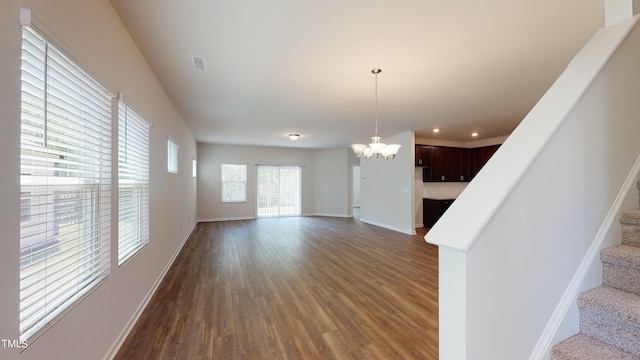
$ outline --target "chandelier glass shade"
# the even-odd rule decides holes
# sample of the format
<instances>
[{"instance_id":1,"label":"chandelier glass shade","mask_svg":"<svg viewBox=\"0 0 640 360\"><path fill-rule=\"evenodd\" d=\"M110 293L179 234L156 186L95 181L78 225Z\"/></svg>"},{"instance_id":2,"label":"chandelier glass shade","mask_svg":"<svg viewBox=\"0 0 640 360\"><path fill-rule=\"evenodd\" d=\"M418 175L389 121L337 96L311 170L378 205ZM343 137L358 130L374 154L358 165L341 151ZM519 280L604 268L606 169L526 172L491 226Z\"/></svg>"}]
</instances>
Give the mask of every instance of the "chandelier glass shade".
<instances>
[{"instance_id":1,"label":"chandelier glass shade","mask_svg":"<svg viewBox=\"0 0 640 360\"><path fill-rule=\"evenodd\" d=\"M394 159L398 152L401 145L395 144L387 144L381 143L381 138L378 134L378 96L377 85L378 75L382 70L378 68L374 68L371 72L375 75L375 131L374 136L371 137L371 142L369 145L361 144L352 144L351 147L358 158L364 157L368 160L372 158Z\"/></svg>"}]
</instances>

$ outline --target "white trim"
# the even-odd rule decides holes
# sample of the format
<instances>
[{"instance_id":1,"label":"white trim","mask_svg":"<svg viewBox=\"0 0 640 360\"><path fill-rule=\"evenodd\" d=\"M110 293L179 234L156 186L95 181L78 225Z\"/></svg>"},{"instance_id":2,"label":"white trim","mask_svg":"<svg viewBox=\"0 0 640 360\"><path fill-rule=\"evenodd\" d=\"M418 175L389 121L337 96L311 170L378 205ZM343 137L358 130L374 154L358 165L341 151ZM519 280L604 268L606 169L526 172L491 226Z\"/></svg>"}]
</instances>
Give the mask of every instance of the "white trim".
<instances>
[{"instance_id":1,"label":"white trim","mask_svg":"<svg viewBox=\"0 0 640 360\"><path fill-rule=\"evenodd\" d=\"M558 303L529 358L531 360L542 359L545 355L549 353L553 339L561 324L578 295L591 266L594 262L599 260L599 255L605 241L608 232L621 210L622 205L627 195L638 180L640 173L640 155L636 161L615 198L591 245L577 270Z\"/></svg>"},{"instance_id":2,"label":"white trim","mask_svg":"<svg viewBox=\"0 0 640 360\"><path fill-rule=\"evenodd\" d=\"M298 163L278 162L255 162L251 164L257 166L298 166L303 167L306 165L303 163Z\"/></svg>"},{"instance_id":3,"label":"white trim","mask_svg":"<svg viewBox=\"0 0 640 360\"><path fill-rule=\"evenodd\" d=\"M316 213L310 216L325 217L331 217L346 218L353 217L346 214L339 214L321 213Z\"/></svg>"},{"instance_id":4,"label":"white trim","mask_svg":"<svg viewBox=\"0 0 640 360\"><path fill-rule=\"evenodd\" d=\"M255 220L256 218L255 216L252 216L248 217L236 217L216 218L209 218L197 219L197 222L214 222L227 221L246 220Z\"/></svg>"},{"instance_id":5,"label":"white trim","mask_svg":"<svg viewBox=\"0 0 640 360\"><path fill-rule=\"evenodd\" d=\"M20 8L20 25L23 26L31 26L31 10L26 8Z\"/></svg>"},{"instance_id":6,"label":"white trim","mask_svg":"<svg viewBox=\"0 0 640 360\"><path fill-rule=\"evenodd\" d=\"M219 222L226 221L249 220L256 220L259 218L255 217L236 217L214 218L209 218L197 219L197 222ZM283 216L286 217L327 217L346 218L350 218L354 217L344 214L332 214L310 213L305 213L298 216ZM400 230L390 229L401 232L406 233L405 231ZM277 218L275 217L264 217L267 218Z\"/></svg>"},{"instance_id":7,"label":"white trim","mask_svg":"<svg viewBox=\"0 0 640 360\"><path fill-rule=\"evenodd\" d=\"M360 221L369 224L381 227L398 232L399 232L410 235L417 235L415 229L413 229L409 230L381 223L363 218L361 218Z\"/></svg>"},{"instance_id":8,"label":"white trim","mask_svg":"<svg viewBox=\"0 0 640 360\"><path fill-rule=\"evenodd\" d=\"M125 98L124 93L118 91L117 96L114 97L117 99L117 103L121 103L131 110L132 111L138 116L140 120L147 124L148 128L153 128L153 121L151 120L146 119L148 118L142 116L140 111L139 111L127 101L125 101ZM168 138L169 139L173 140L169 135Z\"/></svg>"},{"instance_id":9,"label":"white trim","mask_svg":"<svg viewBox=\"0 0 640 360\"><path fill-rule=\"evenodd\" d=\"M153 285L135 312L114 342L111 347L103 357L102 360L109 360L114 359L126 339L142 314L169 270L173 264L178 255L196 227L197 223L194 223L191 229L186 235Z\"/></svg>"},{"instance_id":10,"label":"white trim","mask_svg":"<svg viewBox=\"0 0 640 360\"><path fill-rule=\"evenodd\" d=\"M178 174L179 170L180 146L171 136L167 136L167 172L171 174Z\"/></svg>"}]
</instances>

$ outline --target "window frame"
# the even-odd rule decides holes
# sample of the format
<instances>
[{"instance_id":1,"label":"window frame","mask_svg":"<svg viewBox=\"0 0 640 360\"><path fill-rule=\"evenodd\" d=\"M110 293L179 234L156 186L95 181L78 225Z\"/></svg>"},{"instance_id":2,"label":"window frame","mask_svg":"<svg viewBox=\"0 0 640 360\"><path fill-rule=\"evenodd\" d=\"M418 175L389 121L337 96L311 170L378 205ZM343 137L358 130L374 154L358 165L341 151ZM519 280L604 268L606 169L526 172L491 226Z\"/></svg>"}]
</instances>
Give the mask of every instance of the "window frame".
<instances>
[{"instance_id":1,"label":"window frame","mask_svg":"<svg viewBox=\"0 0 640 360\"><path fill-rule=\"evenodd\" d=\"M221 182L220 191L221 195L220 198L222 203L247 203L247 180L248 164L239 164L223 163L221 166ZM227 174L224 169L233 169L231 168L240 169L240 174ZM240 175L237 179L226 179L230 177L238 177L233 175ZM234 196L234 194L240 196ZM225 190L229 189L229 191Z\"/></svg>"},{"instance_id":2,"label":"window frame","mask_svg":"<svg viewBox=\"0 0 640 360\"><path fill-rule=\"evenodd\" d=\"M179 172L179 146L170 136L167 140L167 170L169 173L176 174Z\"/></svg>"},{"instance_id":3,"label":"window frame","mask_svg":"<svg viewBox=\"0 0 640 360\"><path fill-rule=\"evenodd\" d=\"M22 26L21 77L20 189L22 195L30 192L30 218L20 224L19 335L21 341L31 341L38 337L108 278L110 274L111 251L112 183L112 94L34 27Z\"/></svg>"},{"instance_id":4,"label":"window frame","mask_svg":"<svg viewBox=\"0 0 640 360\"><path fill-rule=\"evenodd\" d=\"M149 242L149 207L150 199L149 195L150 139L150 130L151 124L134 111L122 101L117 101L118 113L118 260L118 266L122 266L129 259L143 249Z\"/></svg>"},{"instance_id":5,"label":"window frame","mask_svg":"<svg viewBox=\"0 0 640 360\"><path fill-rule=\"evenodd\" d=\"M256 218L301 216L302 212L302 165L294 164L284 164L280 165L264 164L256 164Z\"/></svg>"}]
</instances>

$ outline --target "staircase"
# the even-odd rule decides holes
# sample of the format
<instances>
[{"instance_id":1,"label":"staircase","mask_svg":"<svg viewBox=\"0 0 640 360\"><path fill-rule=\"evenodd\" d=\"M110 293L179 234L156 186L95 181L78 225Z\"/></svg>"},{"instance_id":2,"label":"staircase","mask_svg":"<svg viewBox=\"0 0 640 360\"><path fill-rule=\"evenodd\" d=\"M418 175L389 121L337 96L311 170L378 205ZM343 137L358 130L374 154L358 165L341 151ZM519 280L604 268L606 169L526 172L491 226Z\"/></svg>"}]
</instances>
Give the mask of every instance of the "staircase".
<instances>
[{"instance_id":1,"label":"staircase","mask_svg":"<svg viewBox=\"0 0 640 360\"><path fill-rule=\"evenodd\" d=\"M556 360L623 359L640 359L640 210L626 210L621 215L622 237L622 245L603 249L600 254L603 270L603 285L580 294L577 300L580 317L580 333L557 344L551 349L551 359ZM640 191L640 180L636 183Z\"/></svg>"}]
</instances>

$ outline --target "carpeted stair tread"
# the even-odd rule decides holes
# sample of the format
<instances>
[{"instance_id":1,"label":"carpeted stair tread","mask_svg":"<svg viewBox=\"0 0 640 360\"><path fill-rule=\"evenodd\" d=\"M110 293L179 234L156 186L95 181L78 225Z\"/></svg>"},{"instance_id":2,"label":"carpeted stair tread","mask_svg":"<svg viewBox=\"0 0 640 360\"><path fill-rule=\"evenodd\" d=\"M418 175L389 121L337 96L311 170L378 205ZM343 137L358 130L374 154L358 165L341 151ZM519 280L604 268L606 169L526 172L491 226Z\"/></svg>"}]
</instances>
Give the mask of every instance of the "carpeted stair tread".
<instances>
[{"instance_id":1,"label":"carpeted stair tread","mask_svg":"<svg viewBox=\"0 0 640 360\"><path fill-rule=\"evenodd\" d=\"M640 248L635 246L623 245L619 245L608 248L603 249L600 254L601 261L604 263L614 264L619 266L632 267L640 269Z\"/></svg>"},{"instance_id":2,"label":"carpeted stair tread","mask_svg":"<svg viewBox=\"0 0 640 360\"><path fill-rule=\"evenodd\" d=\"M628 360L637 359L637 357L608 344L583 334L578 334L559 343L552 348L550 357L554 360Z\"/></svg>"},{"instance_id":3,"label":"carpeted stair tread","mask_svg":"<svg viewBox=\"0 0 640 360\"><path fill-rule=\"evenodd\" d=\"M577 299L580 321L580 333L553 346L550 356L552 360L623 360L640 359L640 210L624 210L620 212L621 236L621 245L601 250L602 274L603 285L580 294ZM636 182L636 186L640 191L640 178Z\"/></svg>"},{"instance_id":4,"label":"carpeted stair tread","mask_svg":"<svg viewBox=\"0 0 640 360\"><path fill-rule=\"evenodd\" d=\"M601 250L600 256L602 263L602 280L604 285L636 294L640 294L640 248L634 246L620 245Z\"/></svg>"},{"instance_id":5,"label":"carpeted stair tread","mask_svg":"<svg viewBox=\"0 0 640 360\"><path fill-rule=\"evenodd\" d=\"M636 209L632 209L634 210L626 210L622 211L621 216L621 221L622 223L631 224L640 224L640 210Z\"/></svg>"},{"instance_id":6,"label":"carpeted stair tread","mask_svg":"<svg viewBox=\"0 0 640 360\"><path fill-rule=\"evenodd\" d=\"M622 230L621 234L622 244L640 247L640 210L626 210L621 213L620 219Z\"/></svg>"},{"instance_id":7,"label":"carpeted stair tread","mask_svg":"<svg viewBox=\"0 0 640 360\"><path fill-rule=\"evenodd\" d=\"M618 318L623 321L632 323L640 328L640 296L638 295L606 286L601 286L585 292L578 296L577 303L579 308L589 308L601 311L611 316Z\"/></svg>"}]
</instances>

